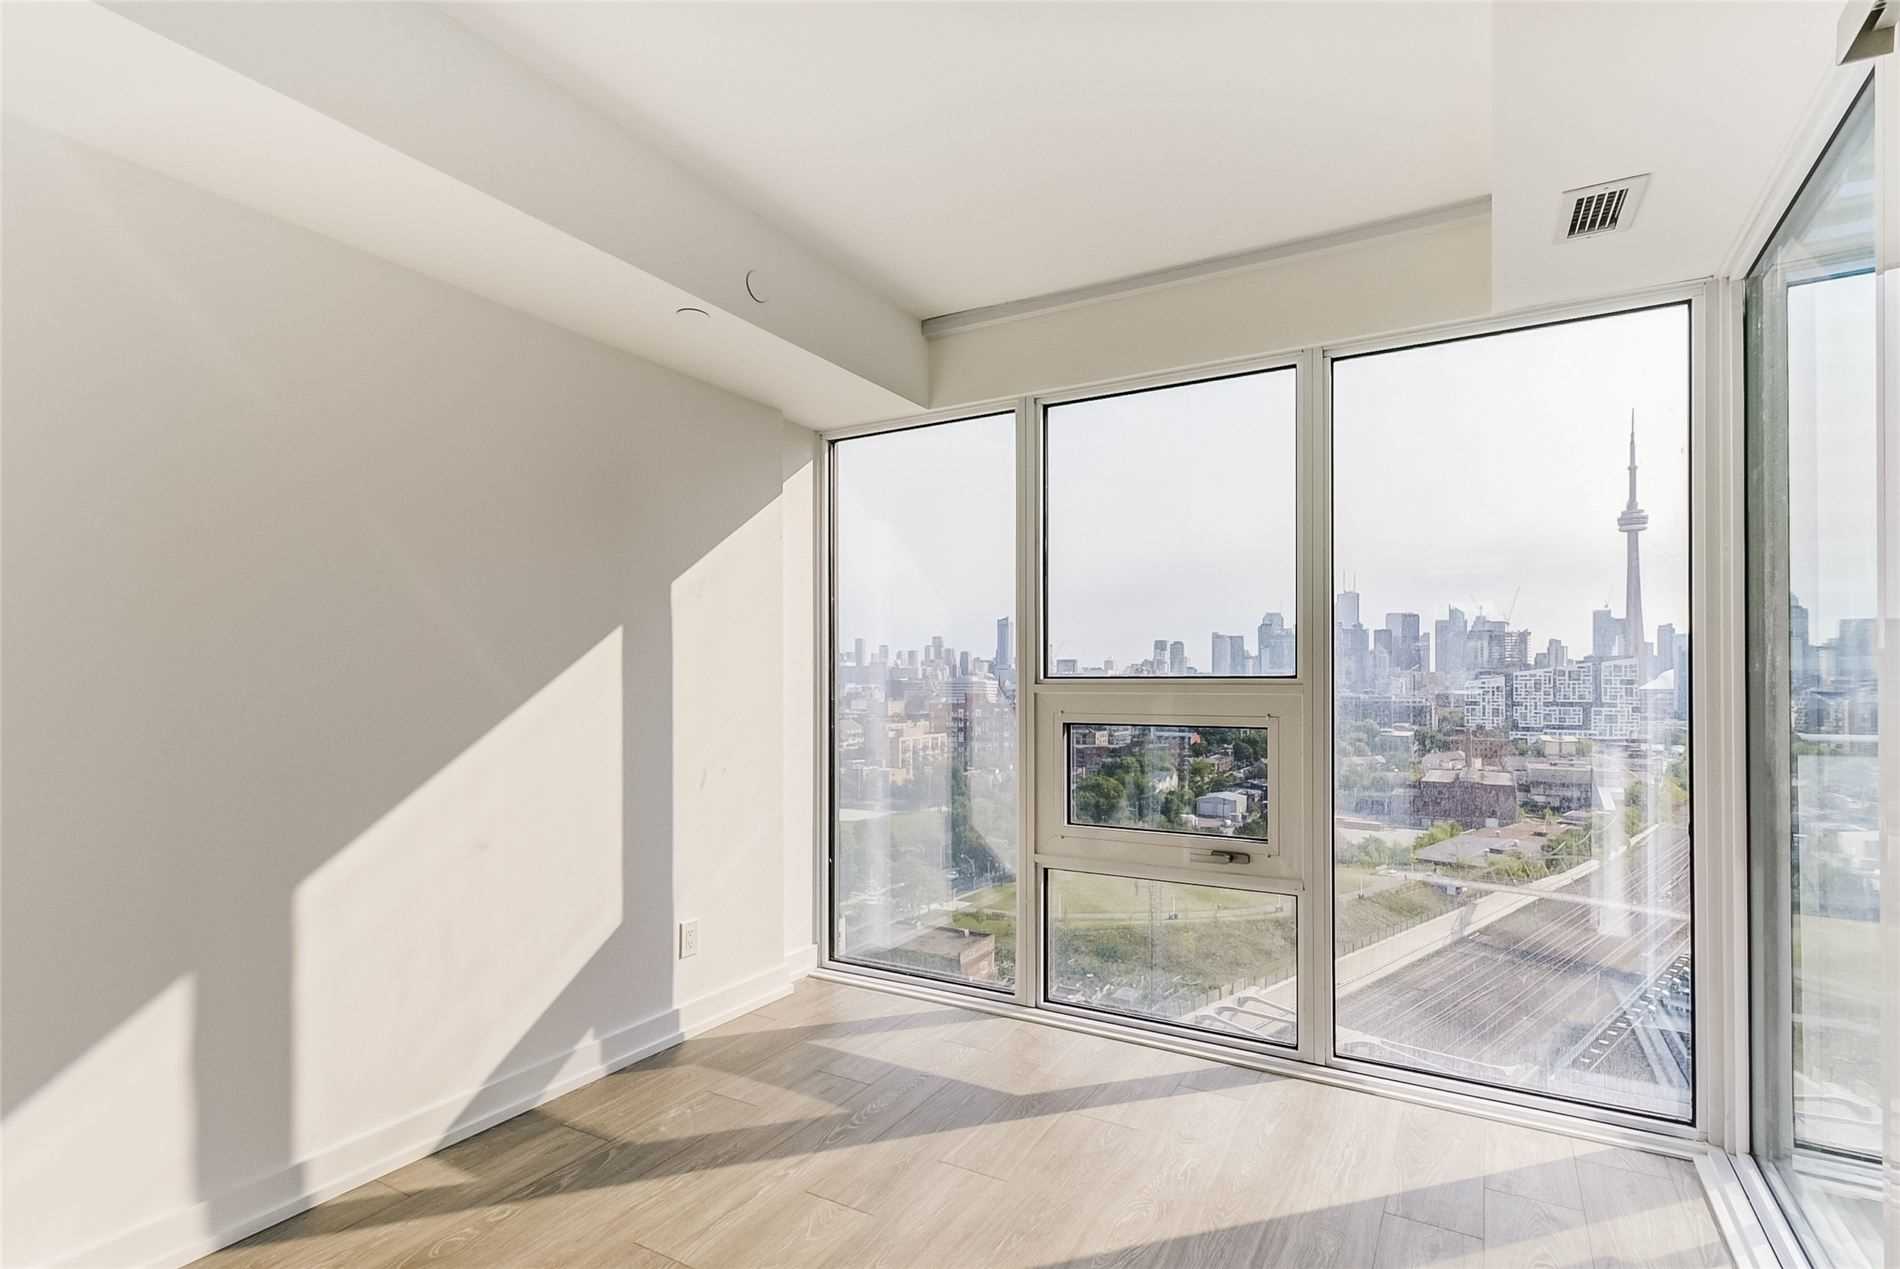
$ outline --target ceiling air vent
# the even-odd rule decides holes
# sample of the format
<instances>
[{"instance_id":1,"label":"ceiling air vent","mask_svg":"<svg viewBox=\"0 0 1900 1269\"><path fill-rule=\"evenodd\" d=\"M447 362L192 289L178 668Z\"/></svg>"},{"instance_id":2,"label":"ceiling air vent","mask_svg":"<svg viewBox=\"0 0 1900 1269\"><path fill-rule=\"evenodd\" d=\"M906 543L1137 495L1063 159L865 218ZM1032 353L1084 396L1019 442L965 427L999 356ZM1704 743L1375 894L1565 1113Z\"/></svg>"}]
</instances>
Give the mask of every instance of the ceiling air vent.
<instances>
[{"instance_id":1,"label":"ceiling air vent","mask_svg":"<svg viewBox=\"0 0 1900 1269\"><path fill-rule=\"evenodd\" d=\"M1562 207L1558 233L1559 240L1568 240L1601 235L1627 228L1632 221L1649 177L1644 174L1618 180L1565 191L1562 197Z\"/></svg>"}]
</instances>

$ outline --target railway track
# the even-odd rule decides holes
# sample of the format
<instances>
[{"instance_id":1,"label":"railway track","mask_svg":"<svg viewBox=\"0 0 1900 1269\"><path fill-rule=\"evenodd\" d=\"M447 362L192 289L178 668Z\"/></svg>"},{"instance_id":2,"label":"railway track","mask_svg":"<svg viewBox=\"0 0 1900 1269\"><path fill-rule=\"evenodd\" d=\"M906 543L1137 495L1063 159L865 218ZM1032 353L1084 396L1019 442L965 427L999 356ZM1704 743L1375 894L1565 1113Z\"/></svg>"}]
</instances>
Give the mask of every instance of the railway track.
<instances>
[{"instance_id":1,"label":"railway track","mask_svg":"<svg viewBox=\"0 0 1900 1269\"><path fill-rule=\"evenodd\" d=\"M1538 1088L1562 1084L1567 1058L1682 962L1689 953L1690 842L1685 831L1671 827L1607 867L1338 1000L1342 1053ZM1663 1088L1687 1088L1687 1072L1672 1062L1646 1062L1648 1077ZM1616 1046L1628 1065L1630 1046Z\"/></svg>"}]
</instances>

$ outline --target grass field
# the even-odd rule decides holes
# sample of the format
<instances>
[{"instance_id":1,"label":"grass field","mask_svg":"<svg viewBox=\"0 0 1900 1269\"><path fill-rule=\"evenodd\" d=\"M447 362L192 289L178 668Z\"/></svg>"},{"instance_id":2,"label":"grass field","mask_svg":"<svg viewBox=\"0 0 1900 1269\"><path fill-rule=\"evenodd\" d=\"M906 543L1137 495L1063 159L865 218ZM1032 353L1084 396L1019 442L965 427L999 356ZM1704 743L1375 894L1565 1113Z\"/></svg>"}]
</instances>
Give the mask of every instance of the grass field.
<instances>
[{"instance_id":1,"label":"grass field","mask_svg":"<svg viewBox=\"0 0 1900 1269\"><path fill-rule=\"evenodd\" d=\"M1211 987L1243 980L1260 980L1293 973L1298 919L1315 919L1304 904L1289 911L1288 897L1207 885L1164 885L1152 910L1146 888L1135 879L1094 874L1055 873L1049 896L1055 969L1069 976L1116 979L1136 966L1164 966L1175 980ZM1409 881L1368 890L1372 869L1342 867L1337 937L1342 951L1356 950L1456 908L1460 902L1429 884ZM1014 974L1017 885L1008 883L965 894L950 924L996 935L1000 968Z\"/></svg>"}]
</instances>

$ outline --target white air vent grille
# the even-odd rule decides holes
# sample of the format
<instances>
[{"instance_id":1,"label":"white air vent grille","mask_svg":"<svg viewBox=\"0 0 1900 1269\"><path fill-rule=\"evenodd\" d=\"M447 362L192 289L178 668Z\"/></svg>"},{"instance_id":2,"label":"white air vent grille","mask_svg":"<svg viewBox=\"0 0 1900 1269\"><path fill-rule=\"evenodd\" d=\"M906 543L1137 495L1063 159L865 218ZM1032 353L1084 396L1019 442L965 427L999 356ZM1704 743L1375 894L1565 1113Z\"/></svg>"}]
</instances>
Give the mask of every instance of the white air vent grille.
<instances>
[{"instance_id":1,"label":"white air vent grille","mask_svg":"<svg viewBox=\"0 0 1900 1269\"><path fill-rule=\"evenodd\" d=\"M1565 191L1557 237L1561 240L1598 236L1627 228L1632 221L1648 179L1647 174Z\"/></svg>"}]
</instances>

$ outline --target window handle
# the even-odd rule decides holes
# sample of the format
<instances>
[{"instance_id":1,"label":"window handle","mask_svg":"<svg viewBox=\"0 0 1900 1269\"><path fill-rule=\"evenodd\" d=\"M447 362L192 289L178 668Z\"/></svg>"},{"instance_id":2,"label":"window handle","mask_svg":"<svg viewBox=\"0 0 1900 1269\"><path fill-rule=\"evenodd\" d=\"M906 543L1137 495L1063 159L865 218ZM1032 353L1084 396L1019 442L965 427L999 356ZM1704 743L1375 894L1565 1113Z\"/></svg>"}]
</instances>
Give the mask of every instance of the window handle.
<instances>
[{"instance_id":1,"label":"window handle","mask_svg":"<svg viewBox=\"0 0 1900 1269\"><path fill-rule=\"evenodd\" d=\"M1209 862L1225 865L1243 865L1251 862L1251 854L1245 851L1229 849L1211 849L1206 852Z\"/></svg>"}]
</instances>

